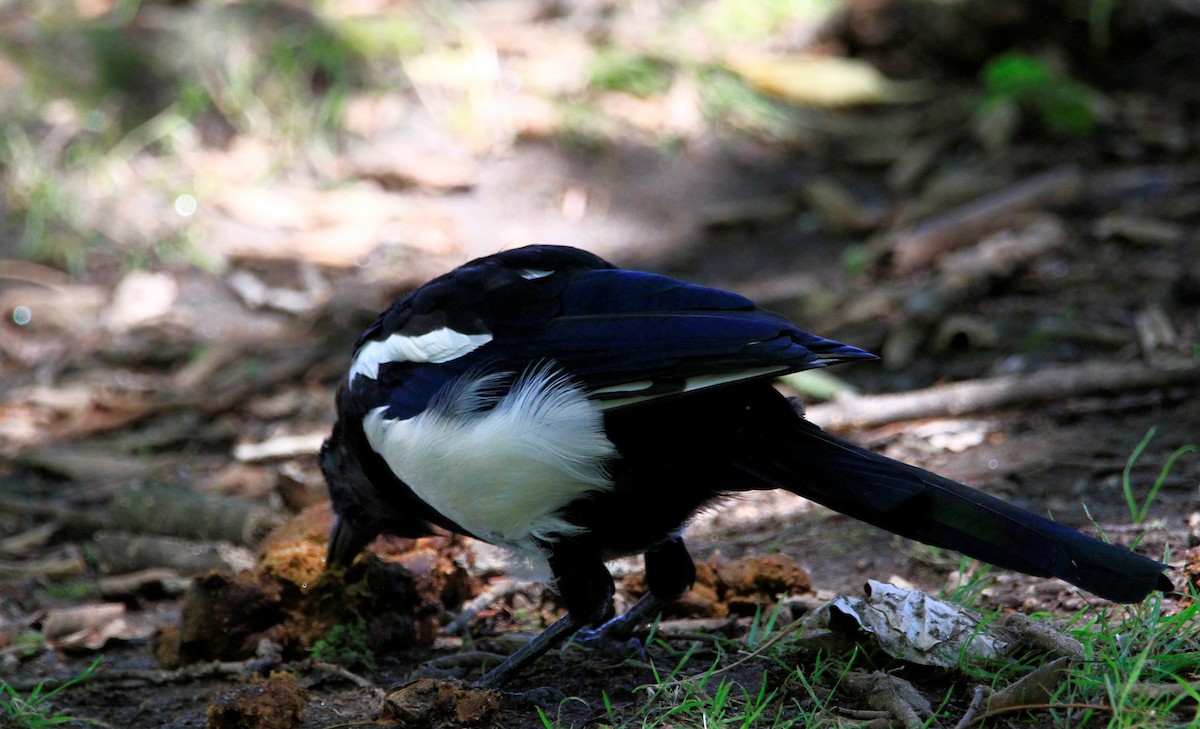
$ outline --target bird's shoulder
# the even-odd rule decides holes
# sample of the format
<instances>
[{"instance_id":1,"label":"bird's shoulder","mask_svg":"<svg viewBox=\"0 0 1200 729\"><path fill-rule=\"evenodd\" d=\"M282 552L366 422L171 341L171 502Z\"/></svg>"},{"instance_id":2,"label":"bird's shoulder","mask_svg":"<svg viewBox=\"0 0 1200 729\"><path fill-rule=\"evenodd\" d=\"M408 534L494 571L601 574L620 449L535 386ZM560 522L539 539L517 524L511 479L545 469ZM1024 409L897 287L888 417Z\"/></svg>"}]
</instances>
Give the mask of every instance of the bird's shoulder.
<instances>
[{"instance_id":1,"label":"bird's shoulder","mask_svg":"<svg viewBox=\"0 0 1200 729\"><path fill-rule=\"evenodd\" d=\"M511 343L522 335L513 332L534 330L562 313L563 292L582 273L616 268L591 253L569 247L544 245L519 248L472 260L407 293L382 312L357 340L345 384L345 395L339 411L361 414L388 402L395 413L419 413L436 391L471 370L513 369L512 355L500 350L514 348L489 346L497 335Z\"/></svg>"},{"instance_id":2,"label":"bird's shoulder","mask_svg":"<svg viewBox=\"0 0 1200 729\"><path fill-rule=\"evenodd\" d=\"M465 333L481 333L488 330L486 320L502 316L508 309L504 304L530 298L545 298L550 283L563 284L572 276L583 271L614 268L611 264L592 254L573 248L558 246L528 246L475 259L431 280L397 300L364 331L355 346L356 352L371 341L380 341L396 334L418 336L442 328L448 328Z\"/></svg>"}]
</instances>

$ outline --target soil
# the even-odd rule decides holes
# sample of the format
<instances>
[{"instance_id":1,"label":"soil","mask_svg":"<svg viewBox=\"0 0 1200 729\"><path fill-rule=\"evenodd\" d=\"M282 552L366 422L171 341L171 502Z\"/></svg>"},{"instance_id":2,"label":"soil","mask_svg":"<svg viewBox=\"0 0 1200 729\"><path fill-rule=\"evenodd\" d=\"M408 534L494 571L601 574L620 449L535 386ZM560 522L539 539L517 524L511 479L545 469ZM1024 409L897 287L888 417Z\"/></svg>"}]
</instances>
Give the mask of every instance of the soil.
<instances>
[{"instance_id":1,"label":"soil","mask_svg":"<svg viewBox=\"0 0 1200 729\"><path fill-rule=\"evenodd\" d=\"M1113 17L1108 50L1097 57L1071 21L1042 24L1021 12L989 18L984 3L960 3L936 25L924 24L925 3L850 2L842 20L822 26L818 47L875 61L887 73L930 80L945 92L915 105L795 112L788 138L706 126L668 144L628 130L598 143L524 133L500 154L437 141L429 167L464 169L462 182L404 178L360 195L395 194L421 211L405 220L400 242L335 262L344 239L272 253L269 205L252 220L227 207L210 230L229 267L218 273L181 265L161 265L134 297L144 308L168 288L170 311L149 319L118 311L119 290L132 284L109 250L93 251L83 273L70 280L42 267L10 278L46 278L38 290L4 285L5 309L30 301L36 326L7 325L0 335L3 521L0 525L0 679L19 690L77 675L101 655L100 669L53 700L54 711L119 727L319 727L369 725L376 717L399 726L541 726L536 705L563 726L592 726L635 715L656 675L645 661L623 661L576 650L551 653L509 688L534 694L498 697L445 681L425 681L394 695L383 692L464 649L511 651L508 638L538 629L561 612L551 592L532 584L485 605L470 626L470 640L438 634L441 623L502 576L490 551L462 540L380 541L354 572L331 576L320 568L329 517L311 440L328 428L334 388L357 334L390 297L469 258L525 242L576 244L625 265L737 290L827 336L898 358L840 368L835 375L864 396L1096 362L1193 369L1200 349L1200 95L1194 82L1196 17L1170 3L1132 2ZM1076 526L1181 562L1195 538L1200 458L1187 453L1177 461L1150 506L1147 526L1134 529L1121 481L1129 456L1152 428L1155 434L1129 475L1143 496L1175 449L1200 442L1200 383L1035 397L1016 404L843 431L841 435ZM860 595L868 578L941 593L961 583L960 562L784 494L756 494L730 501L699 518L686 539L711 578L666 619L706 619L703 630L740 639L755 611L786 595L807 596L786 608L797 616L831 595ZM1054 59L1101 97L1102 117L1092 135L1054 139L1026 110L999 141L980 132L969 103L981 64L1032 26L1024 45ZM492 0L484 9L503 18L490 41L502 46L521 36L590 38L598 22L624 28L633 9L600 3L530 15L527 3ZM922 292L951 290L957 253L1004 234L1023 242L1043 223L1057 231L1038 253L976 279L930 319L917 317ZM1098 601L1058 581L992 572L976 607L1070 614ZM963 227L945 223L968 205L1048 171L1065 169L1079 182ZM364 617L375 664L314 662L308 652L331 628ZM945 717L960 717L970 699L970 682L947 672L890 664L935 703L951 690ZM647 647L647 659L662 671L693 645L686 671L706 670L719 648L686 635ZM174 496L122 518L113 505L147 482L201 493L198 503ZM905 267L896 261L903 245L932 241L918 222L946 224L930 262ZM746 687L798 691L757 663L728 675ZM301 211L340 202L293 192L295 177L269 192ZM200 526L199 508L221 511L212 521L249 531L218 538ZM50 630L50 618L82 606L88 613L74 629ZM620 565L623 602L637 592L637 565ZM251 274L266 299L251 303L238 272ZM266 443L283 449L274 455L246 456L238 449ZM150 548L171 552L169 563L134 558ZM288 311L279 292L310 298ZM912 347L895 338L907 327L919 333ZM181 527L156 531L179 508ZM1052 718L1034 716L1026 726L1053 726ZM478 662L450 669L472 678ZM814 138L805 131L814 118L825 126ZM231 240L261 242L255 254ZM214 158L237 146L211 145ZM880 141L901 133L895 150Z\"/></svg>"}]
</instances>

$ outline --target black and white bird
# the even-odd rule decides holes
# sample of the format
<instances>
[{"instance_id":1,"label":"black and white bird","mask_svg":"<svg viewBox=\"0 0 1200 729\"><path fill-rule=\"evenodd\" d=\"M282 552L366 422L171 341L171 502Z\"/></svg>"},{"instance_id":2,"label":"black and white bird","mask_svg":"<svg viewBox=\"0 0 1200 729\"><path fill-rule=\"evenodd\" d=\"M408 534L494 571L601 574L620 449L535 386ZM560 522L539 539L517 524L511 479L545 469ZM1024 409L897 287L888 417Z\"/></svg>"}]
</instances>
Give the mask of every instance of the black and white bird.
<instances>
[{"instance_id":1,"label":"black and white bird","mask_svg":"<svg viewBox=\"0 0 1200 729\"><path fill-rule=\"evenodd\" d=\"M1139 601L1155 590L1171 591L1164 564L1099 540L930 472L898 462L833 437L805 420L771 382L783 374L876 356L807 332L739 295L648 273L620 269L593 255L570 247L531 246L477 259L427 283L394 303L360 338L337 398L337 421L320 457L336 517L327 555L331 564L346 565L378 534L420 537L440 528L498 545L547 570L569 613L524 650L483 678L483 685L497 685L550 646L582 628L602 625L612 617L613 582L604 561L644 553L649 596L601 631L619 639L691 586L696 572L680 534L695 512L733 493L779 487L889 531L1026 574L1057 577L1111 601Z\"/></svg>"}]
</instances>

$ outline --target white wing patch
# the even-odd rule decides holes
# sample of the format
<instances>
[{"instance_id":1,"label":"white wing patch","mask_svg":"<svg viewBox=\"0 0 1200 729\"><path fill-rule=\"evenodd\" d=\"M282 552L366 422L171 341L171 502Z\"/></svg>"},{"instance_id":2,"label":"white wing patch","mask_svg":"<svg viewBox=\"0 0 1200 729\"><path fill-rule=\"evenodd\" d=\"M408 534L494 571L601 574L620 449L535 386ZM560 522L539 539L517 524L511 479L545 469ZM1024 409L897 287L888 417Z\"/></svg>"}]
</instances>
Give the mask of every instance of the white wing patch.
<instances>
[{"instance_id":1,"label":"white wing patch","mask_svg":"<svg viewBox=\"0 0 1200 729\"><path fill-rule=\"evenodd\" d=\"M364 375L372 379L378 379L379 365L390 362L436 363L447 362L469 353L490 342L493 338L491 334L464 334L449 328L444 327L424 334L415 336L395 334L382 341L370 341L363 345L354 357L349 374L350 382L359 375Z\"/></svg>"},{"instance_id":2,"label":"white wing patch","mask_svg":"<svg viewBox=\"0 0 1200 729\"><path fill-rule=\"evenodd\" d=\"M448 402L404 421L384 418L385 407L374 409L362 421L370 445L420 498L460 526L486 540L540 558L532 538L553 541L557 536L579 531L555 512L586 493L612 488L604 463L617 452L604 433L601 413L581 387L543 367L520 378L491 410L464 414L494 380L479 378L447 393Z\"/></svg>"},{"instance_id":3,"label":"white wing patch","mask_svg":"<svg viewBox=\"0 0 1200 729\"><path fill-rule=\"evenodd\" d=\"M609 410L660 398L699 390L739 381L783 374L791 368L785 365L775 365L725 373L717 373L686 378L679 388L655 391L656 382L645 380L598 388L594 393L610 396L598 402L598 406L603 410Z\"/></svg>"}]
</instances>

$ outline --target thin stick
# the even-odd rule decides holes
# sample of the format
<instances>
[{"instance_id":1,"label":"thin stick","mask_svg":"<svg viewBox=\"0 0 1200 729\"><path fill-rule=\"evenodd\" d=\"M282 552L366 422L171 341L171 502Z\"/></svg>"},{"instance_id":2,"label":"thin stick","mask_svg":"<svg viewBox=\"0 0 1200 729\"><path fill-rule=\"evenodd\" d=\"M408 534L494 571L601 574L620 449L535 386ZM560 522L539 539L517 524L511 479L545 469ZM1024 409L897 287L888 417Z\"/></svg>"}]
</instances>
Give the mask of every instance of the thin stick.
<instances>
[{"instance_id":1,"label":"thin stick","mask_svg":"<svg viewBox=\"0 0 1200 729\"><path fill-rule=\"evenodd\" d=\"M986 694L986 690L984 686L980 685L975 687L974 695L966 711L958 723L956 724L955 729L964 729L971 724L977 714L982 706Z\"/></svg>"},{"instance_id":2,"label":"thin stick","mask_svg":"<svg viewBox=\"0 0 1200 729\"><path fill-rule=\"evenodd\" d=\"M504 598L519 591L527 584L517 580L505 580L489 587L477 596L464 605L462 609L455 618L442 628L441 633L447 635L454 635L463 632L478 613L482 610Z\"/></svg>"},{"instance_id":3,"label":"thin stick","mask_svg":"<svg viewBox=\"0 0 1200 729\"><path fill-rule=\"evenodd\" d=\"M875 427L893 422L924 418L955 416L995 409L1062 400L1089 395L1147 390L1200 383L1200 366L1172 369L1156 369L1140 364L1102 363L1051 368L1027 374L1009 375L943 385L906 393L865 396L844 396L832 402L807 408L807 418L820 426L834 430Z\"/></svg>"}]
</instances>

